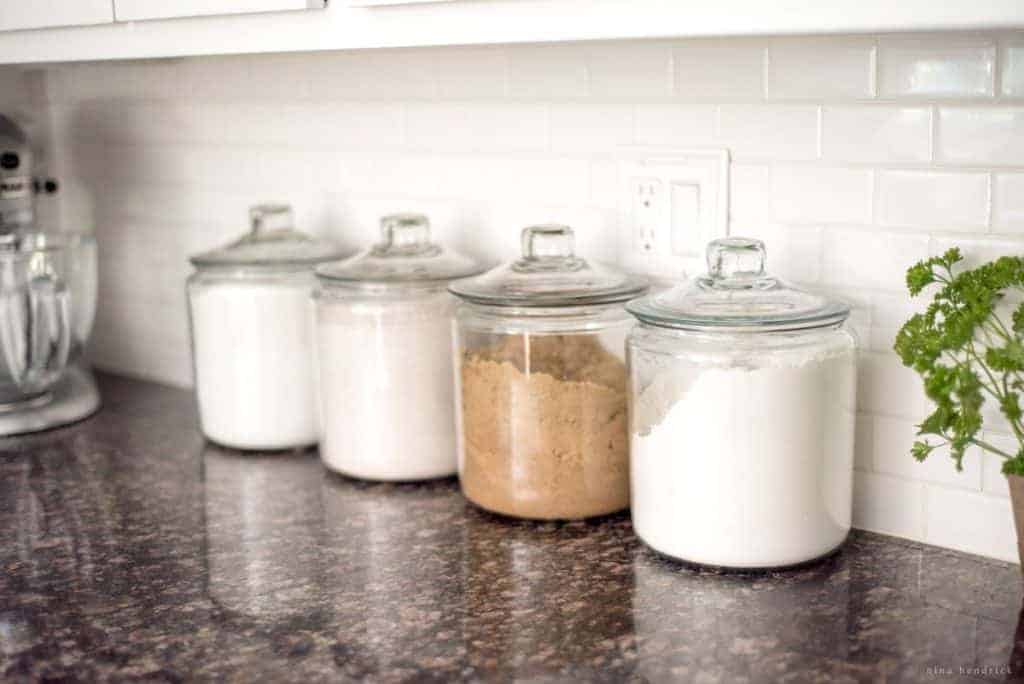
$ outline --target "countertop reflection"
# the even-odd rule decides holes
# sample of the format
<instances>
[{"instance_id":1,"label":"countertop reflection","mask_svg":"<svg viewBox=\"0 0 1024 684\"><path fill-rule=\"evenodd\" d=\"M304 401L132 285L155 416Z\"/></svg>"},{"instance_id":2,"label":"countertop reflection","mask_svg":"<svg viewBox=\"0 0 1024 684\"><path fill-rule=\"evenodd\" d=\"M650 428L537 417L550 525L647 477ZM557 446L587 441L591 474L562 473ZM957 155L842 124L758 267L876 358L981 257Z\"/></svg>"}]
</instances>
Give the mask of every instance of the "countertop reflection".
<instances>
[{"instance_id":1,"label":"countertop reflection","mask_svg":"<svg viewBox=\"0 0 1024 684\"><path fill-rule=\"evenodd\" d=\"M69 679L371 681L439 680L610 681L932 680L953 679L1005 680L1024 665L1021 576L1018 567L866 533L856 533L841 554L802 570L753 576L702 573L659 558L635 541L626 515L570 525L509 522L466 505L452 479L419 485L369 485L326 473L312 452L253 457L205 444L196 432L194 405L188 392L108 376L101 379L106 409L85 423L45 434L0 440L0 670L3 680Z\"/></svg>"}]
</instances>

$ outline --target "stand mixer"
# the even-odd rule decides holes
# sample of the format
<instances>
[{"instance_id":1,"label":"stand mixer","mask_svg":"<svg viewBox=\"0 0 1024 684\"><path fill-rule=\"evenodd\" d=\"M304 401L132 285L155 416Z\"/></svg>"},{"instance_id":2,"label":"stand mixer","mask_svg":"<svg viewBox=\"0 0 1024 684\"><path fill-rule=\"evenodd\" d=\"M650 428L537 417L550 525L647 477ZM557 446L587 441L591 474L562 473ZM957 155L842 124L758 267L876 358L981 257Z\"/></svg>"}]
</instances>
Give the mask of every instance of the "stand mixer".
<instances>
[{"instance_id":1,"label":"stand mixer","mask_svg":"<svg viewBox=\"0 0 1024 684\"><path fill-rule=\"evenodd\" d=\"M44 430L74 422L92 414L100 407L100 396L84 351L93 324L97 294L97 255L95 239L91 235L65 232L45 232L38 229L35 217L35 195L40 191L53 192L57 185L52 181L42 182L33 176L33 155L26 132L12 120L0 114L0 436Z\"/></svg>"}]
</instances>

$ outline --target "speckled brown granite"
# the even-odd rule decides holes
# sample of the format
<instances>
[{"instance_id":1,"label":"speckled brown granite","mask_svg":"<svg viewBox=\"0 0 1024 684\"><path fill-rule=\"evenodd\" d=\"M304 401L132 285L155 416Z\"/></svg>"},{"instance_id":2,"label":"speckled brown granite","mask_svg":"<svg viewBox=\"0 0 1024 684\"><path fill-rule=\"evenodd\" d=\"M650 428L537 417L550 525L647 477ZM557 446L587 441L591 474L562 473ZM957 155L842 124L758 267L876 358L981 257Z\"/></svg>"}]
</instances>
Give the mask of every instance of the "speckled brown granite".
<instances>
[{"instance_id":1,"label":"speckled brown granite","mask_svg":"<svg viewBox=\"0 0 1024 684\"><path fill-rule=\"evenodd\" d=\"M1022 594L1018 567L865 533L856 533L840 555L803 570L752 577L696 572L655 556L635 541L626 515L585 523L543 524L498 520L465 504L452 480L423 485L366 485L328 475L311 453L256 458L206 446L196 432L190 393L106 376L101 383L107 406L99 415L79 425L42 435L0 440L0 679L7 681L66 680L140 681L483 681L958 681L960 668L993 667L989 681L1003 681L1008 663L1024 664L1024 629L1017 628Z\"/></svg>"}]
</instances>

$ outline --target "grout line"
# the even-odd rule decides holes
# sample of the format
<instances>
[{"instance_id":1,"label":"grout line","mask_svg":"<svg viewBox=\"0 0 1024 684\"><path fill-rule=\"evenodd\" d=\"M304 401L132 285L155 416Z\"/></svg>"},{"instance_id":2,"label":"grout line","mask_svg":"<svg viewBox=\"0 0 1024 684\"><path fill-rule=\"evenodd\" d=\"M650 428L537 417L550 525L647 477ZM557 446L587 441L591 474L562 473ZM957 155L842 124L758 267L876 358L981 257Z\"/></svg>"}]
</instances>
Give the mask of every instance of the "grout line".
<instances>
[{"instance_id":1,"label":"grout line","mask_svg":"<svg viewBox=\"0 0 1024 684\"><path fill-rule=\"evenodd\" d=\"M994 171L987 174L987 195L986 220L987 234L992 234L994 231L994 210L997 197L996 190L996 180Z\"/></svg>"},{"instance_id":2,"label":"grout line","mask_svg":"<svg viewBox=\"0 0 1024 684\"><path fill-rule=\"evenodd\" d=\"M869 56L869 90L873 99L877 99L879 96L878 88L879 74L879 61L878 57L880 48L876 38Z\"/></svg>"},{"instance_id":3,"label":"grout line","mask_svg":"<svg viewBox=\"0 0 1024 684\"><path fill-rule=\"evenodd\" d=\"M1004 60L1003 43L997 36L995 39L995 52L993 62L993 67L990 80L993 97L999 98L1001 94L1002 73L1004 68L1003 62Z\"/></svg>"},{"instance_id":4,"label":"grout line","mask_svg":"<svg viewBox=\"0 0 1024 684\"><path fill-rule=\"evenodd\" d=\"M881 181L881 173L876 169L870 169L871 176L870 189L868 197L868 213L872 226L881 226L882 224L879 214L878 197L880 193L879 188Z\"/></svg>"},{"instance_id":5,"label":"grout line","mask_svg":"<svg viewBox=\"0 0 1024 684\"><path fill-rule=\"evenodd\" d=\"M676 81L676 58L675 51L672 47L668 47L668 80L668 91L670 99L675 101L678 95L678 91Z\"/></svg>"},{"instance_id":6,"label":"grout line","mask_svg":"<svg viewBox=\"0 0 1024 684\"><path fill-rule=\"evenodd\" d=\"M823 160L823 149L824 127L824 106L818 106L816 110L817 117L816 156L817 160Z\"/></svg>"},{"instance_id":7,"label":"grout line","mask_svg":"<svg viewBox=\"0 0 1024 684\"><path fill-rule=\"evenodd\" d=\"M770 55L770 42L767 42L760 48L761 52L761 95L762 101L769 101L768 90L769 76L771 56Z\"/></svg>"}]
</instances>

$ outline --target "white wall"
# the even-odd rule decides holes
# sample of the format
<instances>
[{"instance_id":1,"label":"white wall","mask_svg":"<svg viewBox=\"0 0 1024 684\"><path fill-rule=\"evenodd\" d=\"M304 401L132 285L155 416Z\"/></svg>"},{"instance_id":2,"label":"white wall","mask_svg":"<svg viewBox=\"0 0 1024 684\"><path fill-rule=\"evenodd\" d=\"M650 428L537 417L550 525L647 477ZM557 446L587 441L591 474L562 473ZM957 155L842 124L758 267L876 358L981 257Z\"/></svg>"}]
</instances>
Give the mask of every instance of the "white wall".
<instances>
[{"instance_id":1,"label":"white wall","mask_svg":"<svg viewBox=\"0 0 1024 684\"><path fill-rule=\"evenodd\" d=\"M518 228L533 221L566 221L577 228L584 255L614 260L618 241L615 148L628 144L722 146L732 151L731 231L765 238L773 270L805 284L845 296L857 306L854 321L863 342L857 458L856 525L1011 560L1016 557L1009 502L996 460L973 455L960 475L939 458L920 466L907 455L915 423L926 411L919 382L889 351L894 332L913 309L902 289L902 273L914 261L959 243L974 259L1023 250L1024 246L1024 35L973 34L760 40L746 39L435 49L78 65L51 69L47 87L65 182L65 220L71 228L94 224L101 244L101 300L93 353L101 367L184 385L191 381L183 288L189 254L221 243L245 230L246 206L262 199L293 201L305 230L331 235L353 250L376 237L376 216L397 209L429 212L441 239L480 256L507 259L517 250Z\"/></svg>"}]
</instances>

